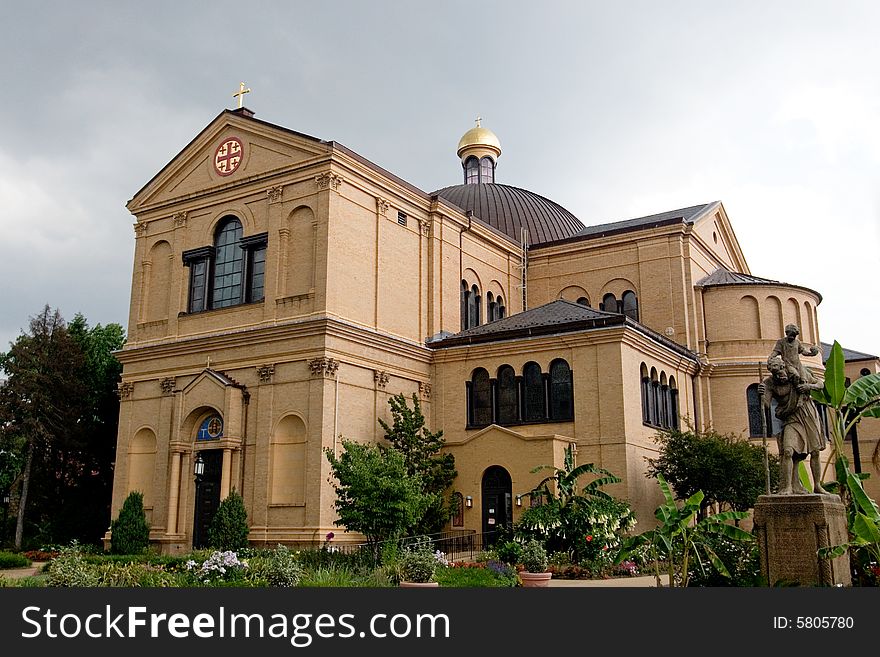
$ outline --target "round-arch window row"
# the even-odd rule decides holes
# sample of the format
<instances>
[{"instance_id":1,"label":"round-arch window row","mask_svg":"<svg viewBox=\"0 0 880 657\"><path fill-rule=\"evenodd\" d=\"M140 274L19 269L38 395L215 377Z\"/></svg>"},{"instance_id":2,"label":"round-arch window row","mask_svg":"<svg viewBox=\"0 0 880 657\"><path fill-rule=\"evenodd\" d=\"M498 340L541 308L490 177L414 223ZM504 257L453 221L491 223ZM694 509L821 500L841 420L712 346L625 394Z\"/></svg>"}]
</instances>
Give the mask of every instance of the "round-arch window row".
<instances>
[{"instance_id":1,"label":"round-arch window row","mask_svg":"<svg viewBox=\"0 0 880 657\"><path fill-rule=\"evenodd\" d=\"M494 424L508 426L531 423L568 422L573 420L573 376L571 368L564 359L556 359L550 363L549 372L542 372L541 366L534 362L527 362L519 375L510 364L499 367L493 379L483 367L474 370L470 380L466 382L467 416L467 428L479 428Z\"/></svg>"},{"instance_id":2,"label":"round-arch window row","mask_svg":"<svg viewBox=\"0 0 880 657\"><path fill-rule=\"evenodd\" d=\"M641 387L641 396L643 423L649 426L665 429L677 430L680 426L679 393L674 376L667 377L665 371L658 372L655 366L648 369L646 363L641 363L640 369Z\"/></svg>"},{"instance_id":3,"label":"round-arch window row","mask_svg":"<svg viewBox=\"0 0 880 657\"><path fill-rule=\"evenodd\" d=\"M475 284L469 285L467 281L461 280L461 331L482 325L482 298L479 287ZM503 319L506 315L506 309L502 295L495 296L492 292L486 292L486 321L491 322L499 319Z\"/></svg>"}]
</instances>

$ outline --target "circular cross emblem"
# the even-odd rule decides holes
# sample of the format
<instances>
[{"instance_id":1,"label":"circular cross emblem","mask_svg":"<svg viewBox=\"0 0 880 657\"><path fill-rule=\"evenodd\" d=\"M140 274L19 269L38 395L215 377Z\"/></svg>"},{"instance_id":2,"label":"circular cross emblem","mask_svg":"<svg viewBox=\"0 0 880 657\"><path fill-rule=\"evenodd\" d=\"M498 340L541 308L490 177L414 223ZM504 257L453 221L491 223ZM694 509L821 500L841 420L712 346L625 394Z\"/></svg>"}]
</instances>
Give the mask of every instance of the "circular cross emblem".
<instances>
[{"instance_id":1,"label":"circular cross emblem","mask_svg":"<svg viewBox=\"0 0 880 657\"><path fill-rule=\"evenodd\" d=\"M221 417L214 415L203 420L197 435L197 440L215 440L221 438L223 435L223 423Z\"/></svg>"},{"instance_id":2,"label":"circular cross emblem","mask_svg":"<svg viewBox=\"0 0 880 657\"><path fill-rule=\"evenodd\" d=\"M241 141L234 137L230 137L221 143L216 150L214 158L214 164L216 172L222 176L228 176L235 172L241 163L243 152L243 146Z\"/></svg>"}]
</instances>

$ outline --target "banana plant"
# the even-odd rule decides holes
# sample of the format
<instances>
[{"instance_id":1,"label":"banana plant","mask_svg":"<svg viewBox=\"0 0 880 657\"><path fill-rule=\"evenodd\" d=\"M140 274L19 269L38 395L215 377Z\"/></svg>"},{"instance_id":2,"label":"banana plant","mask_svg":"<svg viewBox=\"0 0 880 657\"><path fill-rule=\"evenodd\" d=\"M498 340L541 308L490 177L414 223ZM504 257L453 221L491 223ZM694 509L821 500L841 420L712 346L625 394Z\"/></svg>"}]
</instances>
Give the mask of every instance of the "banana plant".
<instances>
[{"instance_id":1,"label":"banana plant","mask_svg":"<svg viewBox=\"0 0 880 657\"><path fill-rule=\"evenodd\" d=\"M819 557L832 558L844 554L848 549L866 551L874 563L880 563L880 511L875 501L867 495L860 476L851 470L843 447L845 437L863 417L880 418L880 373L863 376L847 387L844 369L845 361L841 346L835 340L826 364L824 388L812 392L813 398L829 408L829 427L835 451L835 471L837 479L837 489L847 509L849 542L820 550Z\"/></svg>"},{"instance_id":2,"label":"banana plant","mask_svg":"<svg viewBox=\"0 0 880 657\"><path fill-rule=\"evenodd\" d=\"M702 491L697 491L679 506L665 478L658 472L657 479L666 501L656 509L655 516L659 523L657 527L626 539L614 562L618 563L646 549L653 561L657 586L661 585L660 563L665 562L670 587L687 587L689 578L689 566L692 558L703 573L709 564L725 577L731 577L727 567L705 540L708 535L713 534L739 541L753 541L755 537L729 522L747 518L748 512L729 511L707 516L698 522L696 520L704 495Z\"/></svg>"},{"instance_id":3,"label":"banana plant","mask_svg":"<svg viewBox=\"0 0 880 657\"><path fill-rule=\"evenodd\" d=\"M588 463L578 466L574 466L574 457L573 448L570 444L565 451L563 467L559 467L548 465L541 465L531 469L532 474L545 469L552 469L555 473L548 476L538 483L528 495L541 495L557 501L560 506L564 506L579 495L598 497L610 500L614 498L600 488L609 484L621 483L621 479L607 470L596 466L592 463ZM577 482L580 477L589 474L598 475L578 492ZM555 485L555 497L551 489L551 483Z\"/></svg>"}]
</instances>

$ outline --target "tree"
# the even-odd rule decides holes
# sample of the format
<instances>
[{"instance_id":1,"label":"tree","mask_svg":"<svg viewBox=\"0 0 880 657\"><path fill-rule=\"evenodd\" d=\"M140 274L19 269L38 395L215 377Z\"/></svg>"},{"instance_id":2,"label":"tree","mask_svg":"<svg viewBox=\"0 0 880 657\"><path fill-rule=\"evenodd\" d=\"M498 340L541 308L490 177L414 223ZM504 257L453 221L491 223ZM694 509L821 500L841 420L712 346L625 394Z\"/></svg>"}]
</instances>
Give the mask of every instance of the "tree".
<instances>
[{"instance_id":1,"label":"tree","mask_svg":"<svg viewBox=\"0 0 880 657\"><path fill-rule=\"evenodd\" d=\"M440 453L445 443L440 432L431 432L425 428L425 421L417 395L412 395L412 409L408 406L406 398L402 393L388 398L393 420L391 425L379 419L390 447L402 455L408 477L419 475L422 483L422 491L429 499L428 506L422 518L418 521L413 529L414 533L425 534L440 532L455 511L450 500L445 494L457 475L453 455Z\"/></svg>"},{"instance_id":2,"label":"tree","mask_svg":"<svg viewBox=\"0 0 880 657\"><path fill-rule=\"evenodd\" d=\"M39 541L65 543L74 538L94 543L108 526L118 406L115 389L122 367L111 353L125 342L122 328L117 323L91 328L80 314L68 326L58 312L46 306L40 314L31 319L28 332L19 336L8 352L0 355L0 367L8 377L0 392L0 475L17 504L15 546L20 549L26 528Z\"/></svg>"},{"instance_id":3,"label":"tree","mask_svg":"<svg viewBox=\"0 0 880 657\"><path fill-rule=\"evenodd\" d=\"M0 391L0 416L6 445L17 439L22 441L24 452L23 467L19 476L20 488L14 544L16 549L21 548L31 480L36 463L49 459L53 447L75 432L84 413L83 401L86 395L82 379L77 375L83 367L82 351L70 335L61 314L47 305L42 312L30 321L29 333L20 336L8 352L0 356L0 366L9 377ZM65 478L68 474L63 471L57 474Z\"/></svg>"},{"instance_id":4,"label":"tree","mask_svg":"<svg viewBox=\"0 0 880 657\"><path fill-rule=\"evenodd\" d=\"M222 501L209 526L208 533L208 542L211 547L220 550L239 550L248 546L248 540L249 528L246 509L241 495L236 490L232 490L226 498Z\"/></svg>"},{"instance_id":5,"label":"tree","mask_svg":"<svg viewBox=\"0 0 880 657\"><path fill-rule=\"evenodd\" d=\"M671 430L658 433L655 439L660 444L660 457L648 460L649 466L646 476L655 477L660 473L674 490L677 498L684 501L699 491L703 493L699 515L703 518L709 506L716 504L738 511L745 511L754 506L758 496L766 492L766 485L763 449L731 434L724 435L711 431L699 432L690 428L686 430ZM778 477L778 459L771 454L770 459L771 488L775 488Z\"/></svg>"},{"instance_id":6,"label":"tree","mask_svg":"<svg viewBox=\"0 0 880 657\"><path fill-rule=\"evenodd\" d=\"M138 491L132 491L125 500L117 518L111 525L111 554L139 554L145 551L149 544L149 526L146 520L143 503L143 494Z\"/></svg>"},{"instance_id":7,"label":"tree","mask_svg":"<svg viewBox=\"0 0 880 657\"><path fill-rule=\"evenodd\" d=\"M330 463L335 481L331 481L336 494L335 508L339 516L335 523L349 531L357 531L363 533L374 550L374 555L378 558L381 544L386 541L398 539L410 532L424 516L432 498L425 494L421 474L408 474L404 456L395 449L383 449L376 445L365 444L343 439L341 454L337 457L330 448L325 449L325 455Z\"/></svg>"}]
</instances>

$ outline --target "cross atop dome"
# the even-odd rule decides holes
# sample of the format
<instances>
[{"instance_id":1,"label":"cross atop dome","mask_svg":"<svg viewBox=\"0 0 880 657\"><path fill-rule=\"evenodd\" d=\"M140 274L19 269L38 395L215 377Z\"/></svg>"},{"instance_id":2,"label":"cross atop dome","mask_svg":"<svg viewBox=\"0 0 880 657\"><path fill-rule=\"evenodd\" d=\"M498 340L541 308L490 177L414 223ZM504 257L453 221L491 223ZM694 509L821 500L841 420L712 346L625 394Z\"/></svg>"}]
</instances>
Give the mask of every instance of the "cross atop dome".
<instances>
[{"instance_id":1,"label":"cross atop dome","mask_svg":"<svg viewBox=\"0 0 880 657\"><path fill-rule=\"evenodd\" d=\"M497 160L501 154L501 146L498 137L489 129L482 127L482 116L477 116L475 120L476 125L465 133L461 138L458 145L457 153L461 160L464 171L465 184L494 183L494 176Z\"/></svg>"}]
</instances>

